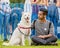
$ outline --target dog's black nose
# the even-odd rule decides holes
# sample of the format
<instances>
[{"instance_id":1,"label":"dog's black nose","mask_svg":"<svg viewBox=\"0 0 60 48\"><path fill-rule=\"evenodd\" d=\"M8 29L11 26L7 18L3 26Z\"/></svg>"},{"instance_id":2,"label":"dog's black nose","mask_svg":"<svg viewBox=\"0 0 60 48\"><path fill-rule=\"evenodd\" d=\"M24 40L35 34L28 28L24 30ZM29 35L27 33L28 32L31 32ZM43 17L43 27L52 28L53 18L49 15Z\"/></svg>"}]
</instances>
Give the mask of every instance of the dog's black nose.
<instances>
[{"instance_id":1,"label":"dog's black nose","mask_svg":"<svg viewBox=\"0 0 60 48\"><path fill-rule=\"evenodd\" d=\"M29 17L26 18L29 19Z\"/></svg>"}]
</instances>

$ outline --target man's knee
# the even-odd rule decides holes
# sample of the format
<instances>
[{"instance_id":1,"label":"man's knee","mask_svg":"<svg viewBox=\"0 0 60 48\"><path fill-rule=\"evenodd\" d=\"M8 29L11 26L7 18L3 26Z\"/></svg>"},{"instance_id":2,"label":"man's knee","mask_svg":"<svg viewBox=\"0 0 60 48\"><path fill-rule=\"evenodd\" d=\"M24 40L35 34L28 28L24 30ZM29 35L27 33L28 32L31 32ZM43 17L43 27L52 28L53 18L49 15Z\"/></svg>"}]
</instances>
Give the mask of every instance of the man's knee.
<instances>
[{"instance_id":1,"label":"man's knee","mask_svg":"<svg viewBox=\"0 0 60 48\"><path fill-rule=\"evenodd\" d=\"M47 38L45 44L52 42L56 42L57 41L57 37L56 36L52 36L49 38Z\"/></svg>"},{"instance_id":2,"label":"man's knee","mask_svg":"<svg viewBox=\"0 0 60 48\"><path fill-rule=\"evenodd\" d=\"M55 42L56 42L58 38L55 36L53 36L52 40L53 38Z\"/></svg>"},{"instance_id":3,"label":"man's knee","mask_svg":"<svg viewBox=\"0 0 60 48\"><path fill-rule=\"evenodd\" d=\"M36 36L32 36L31 38L32 42L33 43L37 43Z\"/></svg>"},{"instance_id":4,"label":"man's knee","mask_svg":"<svg viewBox=\"0 0 60 48\"><path fill-rule=\"evenodd\" d=\"M31 39L34 40L36 39L36 36L32 36Z\"/></svg>"},{"instance_id":5,"label":"man's knee","mask_svg":"<svg viewBox=\"0 0 60 48\"><path fill-rule=\"evenodd\" d=\"M55 36L53 36L48 39L49 40L53 42L56 42L57 41L57 37Z\"/></svg>"}]
</instances>

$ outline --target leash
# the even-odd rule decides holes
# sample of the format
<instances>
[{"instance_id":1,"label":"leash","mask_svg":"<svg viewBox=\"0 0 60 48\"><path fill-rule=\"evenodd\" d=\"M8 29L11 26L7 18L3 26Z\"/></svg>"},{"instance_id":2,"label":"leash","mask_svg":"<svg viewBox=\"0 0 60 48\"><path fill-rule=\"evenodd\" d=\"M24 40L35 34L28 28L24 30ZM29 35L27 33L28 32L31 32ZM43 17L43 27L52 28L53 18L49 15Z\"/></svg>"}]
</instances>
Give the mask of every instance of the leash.
<instances>
[{"instance_id":1,"label":"leash","mask_svg":"<svg viewBox=\"0 0 60 48\"><path fill-rule=\"evenodd\" d=\"M24 36L29 36L23 33L18 27L19 32L22 33ZM30 35L29 35L30 36Z\"/></svg>"}]
</instances>

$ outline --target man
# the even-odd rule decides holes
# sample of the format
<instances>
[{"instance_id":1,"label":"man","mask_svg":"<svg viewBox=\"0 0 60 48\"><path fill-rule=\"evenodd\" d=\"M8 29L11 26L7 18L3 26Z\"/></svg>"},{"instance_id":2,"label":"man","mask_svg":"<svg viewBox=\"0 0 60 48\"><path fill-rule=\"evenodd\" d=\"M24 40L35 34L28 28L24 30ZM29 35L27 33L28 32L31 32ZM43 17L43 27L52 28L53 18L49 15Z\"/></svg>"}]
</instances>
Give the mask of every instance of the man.
<instances>
[{"instance_id":1,"label":"man","mask_svg":"<svg viewBox=\"0 0 60 48\"><path fill-rule=\"evenodd\" d=\"M57 40L57 38L54 34L54 28L53 23L47 20L46 19L47 11L48 13L47 9L43 8L41 8L38 12L38 18L35 22L35 24L33 21L32 26L33 29L34 27L36 31L35 36L32 37L33 44L34 43L38 45L39 44L47 45L45 44L57 44L55 43Z\"/></svg>"}]
</instances>

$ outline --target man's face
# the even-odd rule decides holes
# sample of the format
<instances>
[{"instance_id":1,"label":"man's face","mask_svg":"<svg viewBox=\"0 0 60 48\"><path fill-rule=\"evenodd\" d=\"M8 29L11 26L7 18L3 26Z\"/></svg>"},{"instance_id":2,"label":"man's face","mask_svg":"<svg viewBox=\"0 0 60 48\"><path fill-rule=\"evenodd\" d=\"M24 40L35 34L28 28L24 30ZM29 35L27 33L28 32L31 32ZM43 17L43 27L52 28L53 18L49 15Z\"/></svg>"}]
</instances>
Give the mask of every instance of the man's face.
<instances>
[{"instance_id":1,"label":"man's face","mask_svg":"<svg viewBox=\"0 0 60 48\"><path fill-rule=\"evenodd\" d=\"M43 15L44 12L40 11L38 13L38 18L39 20L43 20L45 17L44 13Z\"/></svg>"}]
</instances>

